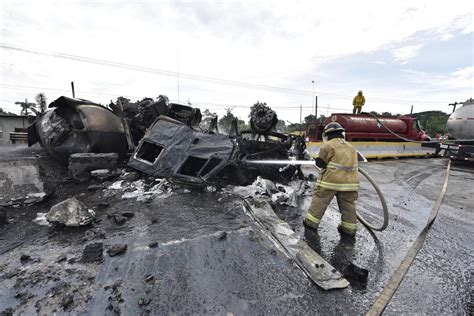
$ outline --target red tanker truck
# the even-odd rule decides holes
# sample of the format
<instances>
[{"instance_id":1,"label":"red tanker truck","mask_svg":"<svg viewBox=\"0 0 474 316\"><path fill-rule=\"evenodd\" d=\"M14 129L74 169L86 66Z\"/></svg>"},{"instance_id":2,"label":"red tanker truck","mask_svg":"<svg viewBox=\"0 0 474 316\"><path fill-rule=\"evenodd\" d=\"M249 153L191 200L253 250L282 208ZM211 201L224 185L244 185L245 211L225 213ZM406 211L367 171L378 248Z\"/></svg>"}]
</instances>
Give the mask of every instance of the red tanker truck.
<instances>
[{"instance_id":1,"label":"red tanker truck","mask_svg":"<svg viewBox=\"0 0 474 316\"><path fill-rule=\"evenodd\" d=\"M322 141L322 131L325 125L332 122L338 122L346 131L346 139L351 142L362 141L404 141L392 134L377 121L374 117L369 114L362 114L356 115L345 113L334 113L322 123L310 123L306 125L306 133L308 142ZM391 117L380 116L378 119L393 132L405 138L417 141L430 140L430 137L421 129L418 119L407 116Z\"/></svg>"}]
</instances>

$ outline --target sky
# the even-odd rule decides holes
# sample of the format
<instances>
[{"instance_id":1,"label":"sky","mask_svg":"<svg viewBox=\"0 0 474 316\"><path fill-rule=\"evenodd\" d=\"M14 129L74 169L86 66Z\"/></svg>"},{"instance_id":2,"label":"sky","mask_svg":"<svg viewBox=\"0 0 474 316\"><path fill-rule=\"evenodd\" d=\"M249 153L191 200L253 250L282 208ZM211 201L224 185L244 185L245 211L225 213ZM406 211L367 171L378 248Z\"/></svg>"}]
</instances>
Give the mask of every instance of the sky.
<instances>
[{"instance_id":1,"label":"sky","mask_svg":"<svg viewBox=\"0 0 474 316\"><path fill-rule=\"evenodd\" d=\"M314 113L315 101L312 95L317 96L318 115L352 111L352 98L362 89L367 100L363 110L407 114L414 105L414 112L437 110L451 113L449 103L463 101L473 96L474 50L472 1L268 1L136 1L52 1L0 0L0 109L20 113L18 101L33 102L36 93L44 92L50 103L61 95L71 96L70 81L75 83L76 96L106 105L121 95L134 100L166 94L173 102L189 103L222 116L228 107L241 119L247 119L249 107L257 101L265 102L276 111L280 119L290 122L299 122L300 118Z\"/></svg>"}]
</instances>

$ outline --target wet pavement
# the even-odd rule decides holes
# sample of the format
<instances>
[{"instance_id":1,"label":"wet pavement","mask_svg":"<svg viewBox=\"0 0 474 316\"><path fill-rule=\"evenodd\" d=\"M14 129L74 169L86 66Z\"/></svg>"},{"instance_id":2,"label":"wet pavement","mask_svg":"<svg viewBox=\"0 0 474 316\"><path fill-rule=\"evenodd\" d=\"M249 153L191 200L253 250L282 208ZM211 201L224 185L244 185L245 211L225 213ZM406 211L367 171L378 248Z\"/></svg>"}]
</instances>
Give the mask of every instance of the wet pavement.
<instances>
[{"instance_id":1,"label":"wet pavement","mask_svg":"<svg viewBox=\"0 0 474 316\"><path fill-rule=\"evenodd\" d=\"M37 155L44 170L45 191L54 190L51 198L39 204L7 209L8 224L0 226L0 313L31 313L118 314L298 314L333 313L364 314L381 291L423 227L440 190L447 161L443 159L412 159L373 161L363 166L380 185L386 197L390 212L390 224L386 231L371 234L360 224L355 242L340 238L336 228L340 217L335 202L327 212L318 232L306 231L301 222L311 197L300 197L297 208L277 205L274 211L304 238L310 246L342 273L351 264L369 270L368 283L354 281L346 289L325 291L312 284L290 259L281 253L244 211L241 198L222 192L191 191L175 187L170 191L139 202L136 198L122 199L123 190L87 189L90 183L78 184L68 177L65 168L59 167L39 148L1 152L2 156L12 157ZM384 314L414 313L443 314L468 314L474 243L473 219L474 171L472 167L455 165L452 170L447 194L438 216L422 249ZM97 213L96 220L89 226L77 228L58 228L38 225L32 221L39 212L46 213L52 205L75 195ZM381 220L380 202L368 182L362 181L358 210L372 220ZM81 262L84 248L92 244L103 244L103 257L91 262ZM113 245L128 245L124 253L110 256L107 252Z\"/></svg>"}]
</instances>

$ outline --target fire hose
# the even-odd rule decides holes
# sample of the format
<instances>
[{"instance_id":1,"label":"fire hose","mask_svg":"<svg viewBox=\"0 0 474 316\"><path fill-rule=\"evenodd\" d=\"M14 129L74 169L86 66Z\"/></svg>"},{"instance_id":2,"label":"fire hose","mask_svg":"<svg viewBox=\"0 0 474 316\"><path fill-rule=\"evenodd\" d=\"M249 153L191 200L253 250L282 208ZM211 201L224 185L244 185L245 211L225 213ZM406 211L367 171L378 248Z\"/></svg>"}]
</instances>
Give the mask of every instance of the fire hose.
<instances>
[{"instance_id":1,"label":"fire hose","mask_svg":"<svg viewBox=\"0 0 474 316\"><path fill-rule=\"evenodd\" d=\"M428 231L436 218L442 202L446 194L448 185L451 163L451 161L448 161L443 185L436 201L432 209L431 213L425 226L418 236L406 255L392 276L389 281L366 314L366 316L376 316L381 315L401 283L422 246L427 237Z\"/></svg>"},{"instance_id":2,"label":"fire hose","mask_svg":"<svg viewBox=\"0 0 474 316\"><path fill-rule=\"evenodd\" d=\"M380 231L381 231L385 230L388 225L389 221L389 217L387 204L384 195L375 181L367 172L360 168L359 167L359 172L368 180L375 190L379 198L382 205L383 213L383 217L384 217L382 225L378 227L371 224L358 212L356 210L356 214L359 221L364 225L371 230Z\"/></svg>"}]
</instances>

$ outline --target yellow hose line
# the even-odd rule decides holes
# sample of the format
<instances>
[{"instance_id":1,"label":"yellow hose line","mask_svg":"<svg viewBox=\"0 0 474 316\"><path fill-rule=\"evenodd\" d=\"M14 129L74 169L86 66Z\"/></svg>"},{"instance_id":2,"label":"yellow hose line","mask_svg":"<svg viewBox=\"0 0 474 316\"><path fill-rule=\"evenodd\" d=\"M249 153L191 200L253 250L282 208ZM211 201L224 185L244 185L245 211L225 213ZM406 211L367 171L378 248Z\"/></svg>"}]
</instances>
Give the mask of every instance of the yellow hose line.
<instances>
[{"instance_id":1,"label":"yellow hose line","mask_svg":"<svg viewBox=\"0 0 474 316\"><path fill-rule=\"evenodd\" d=\"M381 314L388 304L404 278L416 256L418 252L421 248L427 236L429 230L437 215L447 190L450 170L451 165L451 161L449 161L447 166L443 185L436 202L433 207L430 216L426 225L421 232L395 272L394 273L388 283L367 313L366 316L377 316Z\"/></svg>"}]
</instances>

